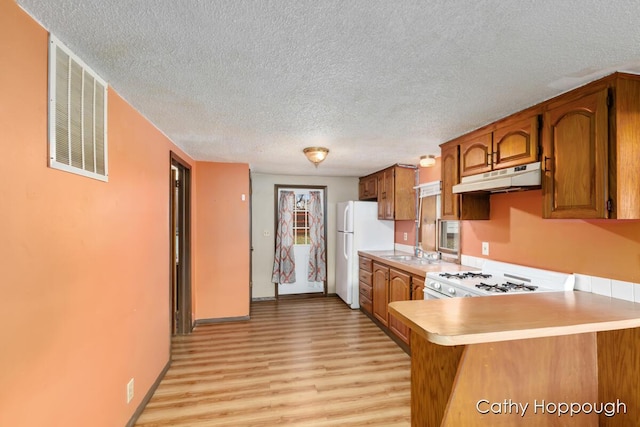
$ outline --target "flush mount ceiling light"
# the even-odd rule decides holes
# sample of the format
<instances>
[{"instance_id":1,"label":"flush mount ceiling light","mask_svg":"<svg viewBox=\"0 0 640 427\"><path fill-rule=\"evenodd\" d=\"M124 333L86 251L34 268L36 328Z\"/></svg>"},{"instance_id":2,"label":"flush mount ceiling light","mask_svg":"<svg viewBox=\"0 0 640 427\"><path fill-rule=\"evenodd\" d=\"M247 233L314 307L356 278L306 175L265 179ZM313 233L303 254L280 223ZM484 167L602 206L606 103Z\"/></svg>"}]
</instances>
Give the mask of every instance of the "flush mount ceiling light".
<instances>
[{"instance_id":1,"label":"flush mount ceiling light","mask_svg":"<svg viewBox=\"0 0 640 427\"><path fill-rule=\"evenodd\" d=\"M325 159L329 152L328 148L320 147L306 147L303 151L306 156L315 166L317 168L319 163L320 163Z\"/></svg>"},{"instance_id":2,"label":"flush mount ceiling light","mask_svg":"<svg viewBox=\"0 0 640 427\"><path fill-rule=\"evenodd\" d=\"M420 161L419 163L421 167L430 167L434 166L436 162L435 157L434 155L426 155L420 157Z\"/></svg>"}]
</instances>

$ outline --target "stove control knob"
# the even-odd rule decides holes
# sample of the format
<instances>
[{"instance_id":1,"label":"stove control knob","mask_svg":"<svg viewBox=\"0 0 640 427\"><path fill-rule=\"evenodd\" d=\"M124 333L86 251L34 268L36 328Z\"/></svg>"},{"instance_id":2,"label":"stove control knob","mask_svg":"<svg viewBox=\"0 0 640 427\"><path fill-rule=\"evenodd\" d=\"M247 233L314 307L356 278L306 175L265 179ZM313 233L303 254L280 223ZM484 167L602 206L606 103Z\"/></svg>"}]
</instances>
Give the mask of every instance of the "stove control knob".
<instances>
[{"instance_id":1,"label":"stove control knob","mask_svg":"<svg viewBox=\"0 0 640 427\"><path fill-rule=\"evenodd\" d=\"M441 290L441 284L437 282L433 282L433 286L434 288L439 290L440 288Z\"/></svg>"},{"instance_id":2,"label":"stove control knob","mask_svg":"<svg viewBox=\"0 0 640 427\"><path fill-rule=\"evenodd\" d=\"M456 291L454 288L449 288L448 292L452 295L455 295Z\"/></svg>"}]
</instances>

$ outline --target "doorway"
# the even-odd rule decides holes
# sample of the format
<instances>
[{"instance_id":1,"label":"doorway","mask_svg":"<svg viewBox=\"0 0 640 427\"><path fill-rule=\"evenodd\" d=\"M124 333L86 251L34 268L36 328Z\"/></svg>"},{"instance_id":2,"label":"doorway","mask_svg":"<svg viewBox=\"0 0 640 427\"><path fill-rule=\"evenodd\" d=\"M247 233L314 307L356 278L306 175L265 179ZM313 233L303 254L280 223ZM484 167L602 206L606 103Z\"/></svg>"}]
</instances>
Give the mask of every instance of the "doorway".
<instances>
[{"instance_id":1,"label":"doorway","mask_svg":"<svg viewBox=\"0 0 640 427\"><path fill-rule=\"evenodd\" d=\"M169 236L170 240L171 298L171 335L183 335L191 333L193 327L192 320L191 273L191 167L175 153L170 152L170 229Z\"/></svg>"},{"instance_id":2,"label":"doorway","mask_svg":"<svg viewBox=\"0 0 640 427\"><path fill-rule=\"evenodd\" d=\"M277 233L280 216L279 202L283 192L293 193L293 204L289 226L292 230L293 244L292 248L295 267L294 280L287 283L275 283L275 293L276 299L287 297L327 296L327 281L325 276L324 280L310 280L308 275L312 248L314 231L312 210L317 210L312 206L317 202L312 202L312 192L319 196L320 210L322 214L322 226L321 237L324 249L324 268L326 277L326 243L327 239L326 230L326 186L297 186L275 185L275 229Z\"/></svg>"}]
</instances>

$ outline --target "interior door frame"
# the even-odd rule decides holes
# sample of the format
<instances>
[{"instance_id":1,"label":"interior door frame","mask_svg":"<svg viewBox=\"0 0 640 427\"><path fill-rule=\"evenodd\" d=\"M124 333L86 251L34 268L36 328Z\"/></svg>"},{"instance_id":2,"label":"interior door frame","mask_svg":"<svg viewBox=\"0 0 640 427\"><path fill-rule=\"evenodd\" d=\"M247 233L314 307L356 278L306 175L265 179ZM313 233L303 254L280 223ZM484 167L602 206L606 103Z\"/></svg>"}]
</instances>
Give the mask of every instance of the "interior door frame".
<instances>
[{"instance_id":1,"label":"interior door frame","mask_svg":"<svg viewBox=\"0 0 640 427\"><path fill-rule=\"evenodd\" d=\"M169 211L170 215L169 226L170 248L169 258L170 274L170 307L171 329L172 335L183 335L190 334L193 328L192 309L191 262L191 166L178 155L170 150L169 175L169 186L170 190ZM177 185L174 180L172 167L176 167L180 173L180 181ZM179 232L176 240L174 224ZM178 252L178 265L175 260L176 249ZM177 218L174 211L174 204L177 204ZM176 200L176 187L178 195ZM180 268L176 270L177 264Z\"/></svg>"},{"instance_id":2,"label":"interior door frame","mask_svg":"<svg viewBox=\"0 0 640 427\"><path fill-rule=\"evenodd\" d=\"M327 224L327 203L328 193L327 186L299 185L294 185L274 184L274 256L275 254L275 245L277 240L276 237L278 228L279 196L279 190L284 189L302 189L311 191L314 190L319 190L323 192L323 211L324 227L325 249L328 255ZM297 294L279 295L278 287L278 283L274 283L275 295L275 299L294 298L327 297L328 293L328 280L325 278L323 285L323 292L303 294ZM327 278L328 276L328 261L329 257L327 255Z\"/></svg>"}]
</instances>

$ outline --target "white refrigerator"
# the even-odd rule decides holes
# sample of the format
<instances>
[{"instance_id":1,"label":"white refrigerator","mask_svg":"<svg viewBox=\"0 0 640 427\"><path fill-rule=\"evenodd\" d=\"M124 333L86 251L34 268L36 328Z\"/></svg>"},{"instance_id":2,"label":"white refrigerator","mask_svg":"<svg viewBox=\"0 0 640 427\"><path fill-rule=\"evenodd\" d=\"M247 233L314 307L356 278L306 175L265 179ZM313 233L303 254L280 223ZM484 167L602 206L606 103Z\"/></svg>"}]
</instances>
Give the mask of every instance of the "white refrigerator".
<instances>
[{"instance_id":1,"label":"white refrigerator","mask_svg":"<svg viewBox=\"0 0 640 427\"><path fill-rule=\"evenodd\" d=\"M337 203L337 230L336 255L336 294L353 309L359 309L359 297L358 250L394 250L394 221L377 219L377 202L355 201Z\"/></svg>"}]
</instances>

